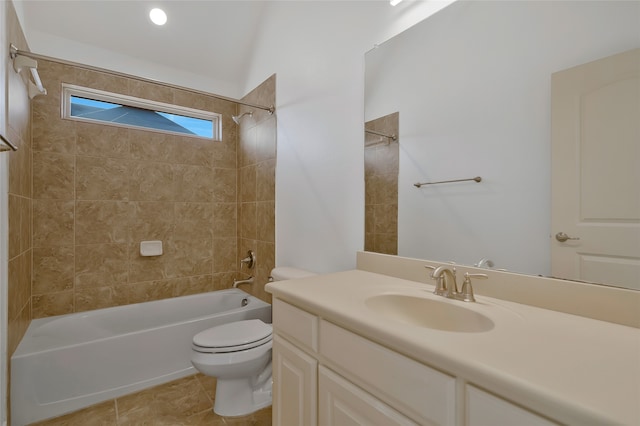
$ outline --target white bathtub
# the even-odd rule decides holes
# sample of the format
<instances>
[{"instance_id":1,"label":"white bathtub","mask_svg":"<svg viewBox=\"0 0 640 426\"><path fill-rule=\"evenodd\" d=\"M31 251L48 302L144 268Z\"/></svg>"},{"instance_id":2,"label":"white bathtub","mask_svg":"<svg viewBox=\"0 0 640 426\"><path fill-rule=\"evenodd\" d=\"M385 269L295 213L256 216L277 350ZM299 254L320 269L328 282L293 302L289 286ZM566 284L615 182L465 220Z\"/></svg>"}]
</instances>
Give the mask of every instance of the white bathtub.
<instances>
[{"instance_id":1,"label":"white bathtub","mask_svg":"<svg viewBox=\"0 0 640 426\"><path fill-rule=\"evenodd\" d=\"M12 425L19 426L77 410L93 404L196 373L190 362L192 337L200 331L219 324L246 319L260 319L271 324L271 305L264 302L238 289L224 290L169 299L33 320L11 359L11 409Z\"/></svg>"}]
</instances>

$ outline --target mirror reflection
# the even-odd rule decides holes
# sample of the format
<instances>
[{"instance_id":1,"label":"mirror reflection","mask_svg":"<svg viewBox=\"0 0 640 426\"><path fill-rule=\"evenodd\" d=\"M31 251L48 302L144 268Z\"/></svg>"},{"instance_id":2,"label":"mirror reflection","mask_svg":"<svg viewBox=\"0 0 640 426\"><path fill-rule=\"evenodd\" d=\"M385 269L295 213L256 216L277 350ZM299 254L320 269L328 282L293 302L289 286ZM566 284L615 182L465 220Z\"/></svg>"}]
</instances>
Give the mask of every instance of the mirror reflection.
<instances>
[{"instance_id":1,"label":"mirror reflection","mask_svg":"<svg viewBox=\"0 0 640 426\"><path fill-rule=\"evenodd\" d=\"M579 239L579 232L600 219L587 219L560 229L551 215L552 185L552 75L603 58L640 47L640 3L620 1L514 2L476 2L458 1L366 54L365 103L365 128L382 117L398 112L397 255L483 266L523 273L559 277L553 268L552 247L572 248L574 264L589 263L591 258L599 257L574 276L562 277L631 287L640 281L640 234L635 238L640 220L640 203L630 203L632 212L616 219L613 228L625 223L630 233L630 253L601 256L593 251L587 238L562 242L553 237L560 232ZM634 111L621 115L632 121L626 145L635 165L639 161L637 116ZM625 283L586 273L591 269L623 271ZM640 177L637 172L631 176L620 176L619 182L626 181L632 197L640 193ZM480 175L482 180L416 187L414 183L472 178ZM614 179L610 192L619 198L629 196L618 189ZM366 250L385 251L369 241L365 245ZM627 95L639 79L624 84ZM614 260L604 269L598 266L607 257ZM375 228L383 229L384 225L375 221ZM367 235L371 229L371 221L367 220ZM366 185L367 201L372 190ZM598 157L607 151L601 148ZM395 226L391 221L386 230Z\"/></svg>"},{"instance_id":2,"label":"mirror reflection","mask_svg":"<svg viewBox=\"0 0 640 426\"><path fill-rule=\"evenodd\" d=\"M398 131L399 113L395 112L379 118L371 120L365 123L365 144L364 148L365 170L365 250L381 253L397 255L398 173L399 166Z\"/></svg>"}]
</instances>

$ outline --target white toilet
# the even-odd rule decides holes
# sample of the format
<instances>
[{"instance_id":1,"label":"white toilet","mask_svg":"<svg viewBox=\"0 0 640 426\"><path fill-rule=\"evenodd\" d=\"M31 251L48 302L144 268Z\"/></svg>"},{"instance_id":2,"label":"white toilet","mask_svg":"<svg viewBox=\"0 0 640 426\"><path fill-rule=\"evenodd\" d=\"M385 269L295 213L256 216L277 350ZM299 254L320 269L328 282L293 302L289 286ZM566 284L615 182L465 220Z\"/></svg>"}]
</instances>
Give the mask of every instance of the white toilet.
<instances>
[{"instance_id":1,"label":"white toilet","mask_svg":"<svg viewBox=\"0 0 640 426\"><path fill-rule=\"evenodd\" d=\"M271 350L272 346L272 326L258 319L253 319L229 323L210 328L195 335L193 339L191 361L195 368L203 374L217 378L214 412L222 416L244 416L269 406L272 402ZM282 267L273 269L271 275L275 281L307 277L315 274L299 269Z\"/></svg>"}]
</instances>

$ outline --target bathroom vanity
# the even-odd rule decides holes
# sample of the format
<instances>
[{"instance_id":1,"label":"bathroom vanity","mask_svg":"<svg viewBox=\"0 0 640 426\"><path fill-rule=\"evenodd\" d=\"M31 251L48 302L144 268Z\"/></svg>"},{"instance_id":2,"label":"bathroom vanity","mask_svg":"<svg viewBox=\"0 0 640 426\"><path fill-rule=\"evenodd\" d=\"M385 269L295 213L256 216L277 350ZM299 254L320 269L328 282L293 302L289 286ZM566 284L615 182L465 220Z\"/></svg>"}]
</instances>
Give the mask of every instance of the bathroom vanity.
<instances>
[{"instance_id":1,"label":"bathroom vanity","mask_svg":"<svg viewBox=\"0 0 640 426\"><path fill-rule=\"evenodd\" d=\"M274 382L273 425L377 424L394 425L549 425L564 424L587 425L640 424L640 330L636 327L566 313L483 295L481 286L477 284L476 303L467 303L436 296L424 265L436 263L359 252L359 265L357 270L268 284L267 290L273 294L273 372ZM371 262L380 265L389 262L402 262L402 274L422 275L422 280L403 279L388 274L395 266L372 273L367 265ZM506 279L490 270L488 281Z\"/></svg>"}]
</instances>

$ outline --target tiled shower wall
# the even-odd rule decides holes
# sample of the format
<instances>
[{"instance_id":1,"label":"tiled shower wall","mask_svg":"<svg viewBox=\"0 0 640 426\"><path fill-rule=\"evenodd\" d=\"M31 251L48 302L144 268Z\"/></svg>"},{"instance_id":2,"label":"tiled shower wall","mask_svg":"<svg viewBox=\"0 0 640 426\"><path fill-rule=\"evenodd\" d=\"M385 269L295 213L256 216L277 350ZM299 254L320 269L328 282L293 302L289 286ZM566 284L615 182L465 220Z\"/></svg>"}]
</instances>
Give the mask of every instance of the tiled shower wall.
<instances>
[{"instance_id":1,"label":"tiled shower wall","mask_svg":"<svg viewBox=\"0 0 640 426\"><path fill-rule=\"evenodd\" d=\"M30 106L25 84L26 80L25 71L20 76L14 72L8 57L1 62L7 71L7 138L19 148L14 152L5 152L0 155L9 155L9 193L8 198L9 212L8 249L9 253L8 274L8 338L7 357L10 358L28 327L31 317L32 242L31 233L32 189L32 174L30 134ZM6 7L7 29L8 38L17 48L29 50L12 2L3 2L0 7Z\"/></svg>"},{"instance_id":2,"label":"tiled shower wall","mask_svg":"<svg viewBox=\"0 0 640 426\"><path fill-rule=\"evenodd\" d=\"M240 271L246 276L254 275L254 282L250 287L246 286L241 287L263 300L271 302L270 294L263 291L271 270L275 265L275 178L276 156L276 116L268 113L268 111L242 106L238 112L253 112L252 117L246 116L241 121L239 137L238 176L239 188L239 256L244 257L249 249L256 253L256 267L251 272L244 268ZM275 105L275 95L276 75L272 76L242 99L250 103L268 106Z\"/></svg>"},{"instance_id":3,"label":"tiled shower wall","mask_svg":"<svg viewBox=\"0 0 640 426\"><path fill-rule=\"evenodd\" d=\"M207 96L131 79L39 60L40 75L49 93L33 100L32 120L33 166L33 266L32 309L35 318L166 298L226 288L239 276L238 225L238 193L243 193L238 184L238 127L230 117L238 111L237 104ZM215 142L199 138L61 119L60 111L62 82L215 112L223 114L223 141ZM158 257L140 257L138 244L145 240L163 240L164 254Z\"/></svg>"},{"instance_id":4,"label":"tiled shower wall","mask_svg":"<svg viewBox=\"0 0 640 426\"><path fill-rule=\"evenodd\" d=\"M373 134L365 133L365 250L380 253L398 255L397 231L398 201L399 145L399 140L393 140ZM399 135L399 113L396 112L365 123L365 128L388 135Z\"/></svg>"}]
</instances>

